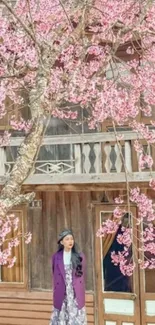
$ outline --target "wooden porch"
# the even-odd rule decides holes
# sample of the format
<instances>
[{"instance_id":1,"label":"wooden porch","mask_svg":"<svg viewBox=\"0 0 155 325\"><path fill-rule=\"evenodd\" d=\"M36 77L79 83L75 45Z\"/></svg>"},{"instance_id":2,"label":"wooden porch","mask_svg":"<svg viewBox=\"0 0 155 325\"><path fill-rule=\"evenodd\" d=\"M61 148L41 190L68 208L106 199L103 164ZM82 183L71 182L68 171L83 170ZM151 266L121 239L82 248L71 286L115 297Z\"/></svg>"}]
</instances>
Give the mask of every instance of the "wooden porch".
<instances>
[{"instance_id":1,"label":"wooden porch","mask_svg":"<svg viewBox=\"0 0 155 325\"><path fill-rule=\"evenodd\" d=\"M3 325L44 325L48 325L51 314L51 302L52 294L49 292L11 292L0 292L0 324ZM88 322L88 325L94 325L94 298L93 294L86 294L86 306Z\"/></svg>"},{"instance_id":2,"label":"wooden porch","mask_svg":"<svg viewBox=\"0 0 155 325\"><path fill-rule=\"evenodd\" d=\"M21 251L17 249L16 253L19 263L11 269L4 268L1 273L0 294L0 325L48 325L52 308L51 255L57 250L57 238L60 231L65 227L72 228L79 246L86 255L87 265L86 290L86 305L88 320L88 325L155 325L155 292L153 283L154 275L154 269L147 272L142 271L139 279L139 272L135 272L134 285L131 292L127 292L103 291L102 275L103 269L103 256L101 251L100 240L96 236L96 232L100 226L101 217L109 214L111 215L114 208L114 198L120 194L120 190L116 189L112 191L89 191L85 189L82 191L63 191L53 190L53 185L49 185L47 191L36 191L36 200L33 205L30 204L26 209L20 208L14 212L22 218L26 222L23 231L31 230L32 236L32 241L30 245L24 245ZM152 190L148 189L147 193L153 200L155 195ZM140 312L143 317L139 320ZM24 265L21 263L24 259Z\"/></svg>"},{"instance_id":3,"label":"wooden porch","mask_svg":"<svg viewBox=\"0 0 155 325\"><path fill-rule=\"evenodd\" d=\"M147 182L150 180L150 176L155 178L155 162L151 171L148 169L141 170L138 165L138 156L134 149L133 142L135 140L139 137L135 132L118 132L124 136L119 145L119 147L113 132L92 133L79 135L51 136L45 136L38 158L34 166L33 172L25 182L25 184L30 185L44 184L48 185L53 184L105 184L124 183L126 180L124 164L125 164L127 173L128 180L132 183L135 182ZM9 175L16 159L18 148L23 138L19 137L12 137L11 140L10 146L4 148L0 148L0 184L3 184ZM145 152L150 153L154 159L155 157L155 149L143 142Z\"/></svg>"},{"instance_id":4,"label":"wooden porch","mask_svg":"<svg viewBox=\"0 0 155 325\"><path fill-rule=\"evenodd\" d=\"M137 133L126 131L119 150L114 133L102 133L60 136L45 136L38 159L35 163L34 173L28 178L23 187L23 192L36 191L36 199L25 210L21 206L20 213L25 221L25 230L32 231L32 244L24 248L22 253L25 258L25 273L24 282L18 280L18 267L14 271L15 283L11 282L9 273L5 272L0 284L0 325L48 325L52 307L51 272L50 257L57 248L57 237L62 228L67 227L72 228L80 247L87 257L86 304L88 320L88 325L144 325L155 325L155 315L154 311L155 301L154 288L151 292L145 288L141 289L138 278L136 278L135 285L131 293L109 293L101 292L101 259L102 255L99 248L99 241L96 237L96 231L99 227L100 215L108 211L112 212L115 197L125 192L126 181L122 155L127 169L127 175L131 186L139 186L145 188L145 192L154 200L155 194L148 186L149 178L155 176L155 164L151 170L140 170L138 166L138 158L133 146L133 141L137 139ZM8 177L14 163L22 138L14 137L11 141L10 147L0 148L0 184L2 185ZM131 315L123 314L121 310L124 297L134 310ZM155 158L154 148L148 146L144 143L145 151L150 152ZM94 213L94 205L102 204L99 210ZM120 297L119 314L114 302L119 302ZM143 309L143 321L137 317ZM109 299L113 302L113 310L109 309L112 304L108 305ZM103 315L103 297L105 301L105 315ZM141 283L144 283L146 273L142 278ZM144 303L148 304L146 313ZM149 274L146 280L152 279Z\"/></svg>"}]
</instances>

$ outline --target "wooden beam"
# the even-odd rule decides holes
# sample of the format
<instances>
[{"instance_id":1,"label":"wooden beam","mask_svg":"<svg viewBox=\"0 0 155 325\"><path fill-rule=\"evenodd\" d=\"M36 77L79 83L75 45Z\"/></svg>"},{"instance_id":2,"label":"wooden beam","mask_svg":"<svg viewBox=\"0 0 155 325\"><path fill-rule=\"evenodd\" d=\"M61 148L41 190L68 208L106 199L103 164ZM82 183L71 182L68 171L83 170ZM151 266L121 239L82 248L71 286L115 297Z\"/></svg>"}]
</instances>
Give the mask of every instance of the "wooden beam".
<instances>
[{"instance_id":1,"label":"wooden beam","mask_svg":"<svg viewBox=\"0 0 155 325\"><path fill-rule=\"evenodd\" d=\"M90 143L116 141L115 136L113 132L99 132L101 133L97 133L77 134L62 135L50 136L46 136L44 137L42 145L50 145L67 144L86 143ZM137 138L137 133L132 131L128 132L129 131L120 132L118 133L123 135L123 140L133 140L137 139ZM19 146L24 139L23 137L11 137L10 140L10 146ZM138 138L142 139L142 138L139 134Z\"/></svg>"},{"instance_id":2,"label":"wooden beam","mask_svg":"<svg viewBox=\"0 0 155 325\"><path fill-rule=\"evenodd\" d=\"M27 299L34 300L42 300L42 298L45 302L47 300L51 301L52 299L52 290L40 291L38 292L34 290L35 291L18 291L17 289L12 291L10 290L3 290L3 288L0 292L0 299L5 299L5 298L14 300L15 299L18 304L18 299L24 299L29 300ZM93 302L94 300L94 292L92 291L86 291L86 302Z\"/></svg>"},{"instance_id":3,"label":"wooden beam","mask_svg":"<svg viewBox=\"0 0 155 325\"><path fill-rule=\"evenodd\" d=\"M62 184L106 184L107 187L109 183L110 184L114 187L114 183L126 183L125 175L124 171L120 173L113 173L91 174L35 174L31 176L26 180L24 184L33 185L39 185ZM129 182L131 183L136 182L134 183L141 182L149 182L150 178L155 178L155 172L132 172L134 173L129 173L128 178ZM0 177L0 184L3 185L6 180L5 177Z\"/></svg>"},{"instance_id":4,"label":"wooden beam","mask_svg":"<svg viewBox=\"0 0 155 325\"><path fill-rule=\"evenodd\" d=\"M126 190L126 184L124 183L117 183L109 184L104 183L106 184L60 184L54 185L56 184L48 185L23 185L22 189L24 193L25 192L31 192L29 191L40 192L44 191L46 192L50 191L50 192L54 191L54 192L58 191L77 192L75 191L84 192L91 192L89 191L101 192L106 191L106 192L110 191L110 192L114 190L114 191L119 190ZM136 183L138 182L134 182L130 184L131 189L132 188L137 187L137 184L140 188L145 189L149 188L149 186L148 182L142 182L138 184Z\"/></svg>"},{"instance_id":5,"label":"wooden beam","mask_svg":"<svg viewBox=\"0 0 155 325\"><path fill-rule=\"evenodd\" d=\"M122 173L114 173L92 174L35 174L29 177L25 182L25 184L76 184L78 183L83 184L88 183L86 184L93 183L95 184L100 183L125 183L126 181L124 172L120 172ZM151 178L155 178L155 172L136 172L132 173L129 173L128 178L129 182L148 182Z\"/></svg>"},{"instance_id":6,"label":"wooden beam","mask_svg":"<svg viewBox=\"0 0 155 325\"><path fill-rule=\"evenodd\" d=\"M5 168L6 156L6 152L3 146L2 148L1 146L0 151L0 174L2 177L5 173Z\"/></svg>"}]
</instances>

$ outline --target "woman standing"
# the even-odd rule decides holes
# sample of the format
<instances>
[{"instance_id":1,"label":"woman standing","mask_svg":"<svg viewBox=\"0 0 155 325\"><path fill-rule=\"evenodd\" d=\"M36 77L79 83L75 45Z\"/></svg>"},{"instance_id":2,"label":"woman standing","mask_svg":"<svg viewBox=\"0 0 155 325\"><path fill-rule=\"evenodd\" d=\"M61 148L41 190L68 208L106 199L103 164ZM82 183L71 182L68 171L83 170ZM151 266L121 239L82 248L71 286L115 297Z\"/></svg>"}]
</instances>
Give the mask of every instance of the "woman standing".
<instances>
[{"instance_id":1,"label":"woman standing","mask_svg":"<svg viewBox=\"0 0 155 325\"><path fill-rule=\"evenodd\" d=\"M50 323L50 325L87 325L85 303L85 257L83 253L78 253L74 239L73 234L71 230L65 230L59 235L58 246L58 250L52 257L53 284L53 299L54 309Z\"/></svg>"}]
</instances>

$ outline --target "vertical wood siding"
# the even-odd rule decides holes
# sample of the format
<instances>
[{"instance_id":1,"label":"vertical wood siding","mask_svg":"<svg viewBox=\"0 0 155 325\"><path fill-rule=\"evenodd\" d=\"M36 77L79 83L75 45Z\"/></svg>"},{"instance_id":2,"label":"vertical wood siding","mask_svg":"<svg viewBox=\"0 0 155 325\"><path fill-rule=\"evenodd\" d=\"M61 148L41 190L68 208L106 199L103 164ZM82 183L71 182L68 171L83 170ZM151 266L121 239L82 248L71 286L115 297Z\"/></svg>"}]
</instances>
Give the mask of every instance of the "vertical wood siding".
<instances>
[{"instance_id":1,"label":"vertical wood siding","mask_svg":"<svg viewBox=\"0 0 155 325\"><path fill-rule=\"evenodd\" d=\"M97 193L93 192L69 192L57 191L55 192L36 192L36 199L41 200L42 206L37 208L29 207L27 212L28 218L28 231L32 231L32 241L30 245L26 246L28 250L28 261L27 265L28 271L28 288L24 291L16 286L11 290L8 286L0 291L0 325L48 325L52 308L52 291L51 261L51 256L57 249L57 240L59 232L64 228L68 227L72 229L81 250L85 253L87 261L86 294L86 305L88 321L88 325L95 325L94 306L94 267L95 263L93 259L94 254L93 249L93 240L94 233L92 229L93 219L91 208L91 201L97 198Z\"/></svg>"},{"instance_id":2,"label":"vertical wood siding","mask_svg":"<svg viewBox=\"0 0 155 325\"><path fill-rule=\"evenodd\" d=\"M52 304L51 293L40 292L18 293L17 292L11 293L12 292L4 293L0 292L0 325L49 325L49 321L51 316ZM88 325L94 325L94 300L93 295L87 293L86 298L86 305L87 313Z\"/></svg>"},{"instance_id":3,"label":"vertical wood siding","mask_svg":"<svg viewBox=\"0 0 155 325\"><path fill-rule=\"evenodd\" d=\"M93 268L94 264L92 258L93 258L92 249L93 251L92 242L92 218L90 206L92 200L92 196L91 192L39 192L37 198L42 200L42 208L30 208L28 214L29 229L32 233L32 242L29 248L30 278L30 284L32 289L51 289L52 282L51 279L51 261L50 263L51 256L57 249L57 242L58 234L65 228L72 228L77 242L81 250L85 253L87 261L87 269L86 290L93 290Z\"/></svg>"}]
</instances>

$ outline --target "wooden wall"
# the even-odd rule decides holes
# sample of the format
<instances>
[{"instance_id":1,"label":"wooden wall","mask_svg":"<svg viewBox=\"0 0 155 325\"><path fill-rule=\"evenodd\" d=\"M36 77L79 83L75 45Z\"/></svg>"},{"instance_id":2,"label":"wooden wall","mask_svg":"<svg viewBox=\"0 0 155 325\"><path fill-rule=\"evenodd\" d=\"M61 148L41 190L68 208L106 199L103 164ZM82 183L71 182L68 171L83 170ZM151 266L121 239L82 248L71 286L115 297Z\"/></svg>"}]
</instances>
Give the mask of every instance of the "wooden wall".
<instances>
[{"instance_id":1,"label":"wooden wall","mask_svg":"<svg viewBox=\"0 0 155 325\"><path fill-rule=\"evenodd\" d=\"M75 234L75 238L81 250L85 253L87 261L87 272L86 289L90 291L94 291L93 280L93 270L94 266L93 259L93 237L94 235L92 227L92 220L91 203L94 195L90 192L60 192L41 192L37 193L37 198L41 200L42 204L42 208L29 208L28 215L28 228L32 233L32 242L29 247L30 251L29 253L30 275L30 285L31 289L51 289L52 282L51 279L51 256L57 249L57 242L58 234L65 228L71 228Z\"/></svg>"},{"instance_id":2,"label":"wooden wall","mask_svg":"<svg viewBox=\"0 0 155 325\"><path fill-rule=\"evenodd\" d=\"M34 292L0 292L0 325L49 325L49 321L51 316L52 304L51 293L39 292L40 293ZM86 305L87 313L88 325L95 325L94 318L94 298L92 294L86 294Z\"/></svg>"},{"instance_id":3,"label":"wooden wall","mask_svg":"<svg viewBox=\"0 0 155 325\"><path fill-rule=\"evenodd\" d=\"M94 247L93 238L95 235L93 227L93 218L91 204L95 201L114 204L114 198L121 194L125 194L125 190L101 191L91 192L87 187L87 191L50 191L48 186L48 191L36 191L36 198L43 205L39 207L29 207L27 212L28 216L28 229L33 235L31 244L27 246L28 250L28 261L27 265L28 271L28 287L24 289L16 287L9 289L9 286L0 288L0 325L48 325L52 309L52 290L51 263L50 264L51 255L57 250L57 238L60 231L65 227L72 228L76 239L80 247L84 252L86 256L87 262L86 297L86 304L88 321L88 325L95 325L95 288L94 284L95 280L94 266L95 268ZM153 199L155 194L150 189L145 191Z\"/></svg>"},{"instance_id":4,"label":"wooden wall","mask_svg":"<svg viewBox=\"0 0 155 325\"><path fill-rule=\"evenodd\" d=\"M94 233L92 227L93 220L91 206L92 200L96 199L96 194L92 192L65 192L61 191L49 192L42 191L36 193L36 198L42 202L42 207L29 207L27 213L27 224L28 230L32 232L32 241L30 245L26 246L28 250L28 286L25 290L16 286L11 290L4 285L0 293L0 325L48 325L52 309L52 290L51 261L51 256L57 249L57 241L58 235L64 227L68 227L72 229L81 250L85 253L87 261L86 294L86 305L88 321L88 325L95 325L94 288L94 276L93 241Z\"/></svg>"}]
</instances>

